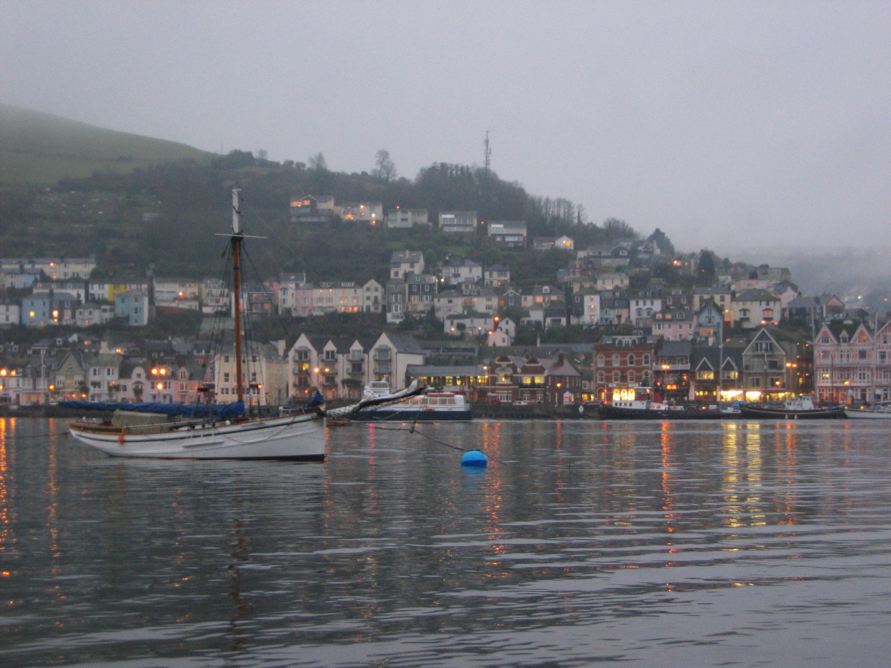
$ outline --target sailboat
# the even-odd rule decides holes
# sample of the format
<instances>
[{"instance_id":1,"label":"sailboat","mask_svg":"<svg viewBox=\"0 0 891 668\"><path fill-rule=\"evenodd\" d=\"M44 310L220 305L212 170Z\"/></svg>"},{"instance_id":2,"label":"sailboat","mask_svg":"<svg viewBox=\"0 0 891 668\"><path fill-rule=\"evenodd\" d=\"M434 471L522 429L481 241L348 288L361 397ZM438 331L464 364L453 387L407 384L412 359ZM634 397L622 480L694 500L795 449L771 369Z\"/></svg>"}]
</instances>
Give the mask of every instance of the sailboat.
<instances>
[{"instance_id":1,"label":"sailboat","mask_svg":"<svg viewBox=\"0 0 891 668\"><path fill-rule=\"evenodd\" d=\"M137 412L132 405L118 404L111 420L80 420L69 425L70 433L77 441L115 457L173 459L214 460L219 459L325 461L325 411L321 399L292 414L265 416L250 416L244 412L245 388L243 365L243 346L241 296L241 249L245 237L240 224L239 190L232 190L232 233L227 235L231 247L237 401L233 404L214 406L185 406L178 412L169 406L146 407L147 412ZM397 401L422 391L417 385L413 385L382 400L367 400L331 411L331 415L346 415L383 402ZM80 402L70 402L73 407L83 407ZM97 408L108 410L108 404Z\"/></svg>"}]
</instances>

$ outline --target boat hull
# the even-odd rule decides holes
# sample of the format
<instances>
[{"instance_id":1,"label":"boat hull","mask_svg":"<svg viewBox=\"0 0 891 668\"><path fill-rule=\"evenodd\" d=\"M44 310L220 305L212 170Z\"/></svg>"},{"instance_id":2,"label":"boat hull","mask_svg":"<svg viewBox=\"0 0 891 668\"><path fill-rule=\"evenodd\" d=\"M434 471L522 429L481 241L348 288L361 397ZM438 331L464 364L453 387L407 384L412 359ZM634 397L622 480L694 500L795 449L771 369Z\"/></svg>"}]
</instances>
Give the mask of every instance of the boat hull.
<instances>
[{"instance_id":1,"label":"boat hull","mask_svg":"<svg viewBox=\"0 0 891 668\"><path fill-rule=\"evenodd\" d=\"M222 423L205 427L184 427L158 433L142 434L129 432L125 429L98 429L83 423L76 423L70 426L70 434L78 441L113 457L167 459L216 460L264 460L323 461L325 457L325 420L314 413L300 416L252 420L242 422Z\"/></svg>"},{"instance_id":2,"label":"boat hull","mask_svg":"<svg viewBox=\"0 0 891 668\"><path fill-rule=\"evenodd\" d=\"M705 409L667 408L658 409L640 408L628 408L604 404L598 408L598 413L601 419L646 420L687 420L720 419L729 417L717 409Z\"/></svg>"},{"instance_id":3,"label":"boat hull","mask_svg":"<svg viewBox=\"0 0 891 668\"><path fill-rule=\"evenodd\" d=\"M742 406L740 409L741 417L759 419L783 419L790 420L813 419L837 419L845 417L845 412L843 408L822 408L803 410L747 406Z\"/></svg>"},{"instance_id":4,"label":"boat hull","mask_svg":"<svg viewBox=\"0 0 891 668\"><path fill-rule=\"evenodd\" d=\"M472 413L471 409L463 410L405 410L385 408L377 408L372 410L360 411L353 415L352 419L371 422L382 421L405 421L409 422L420 421L472 421Z\"/></svg>"},{"instance_id":5,"label":"boat hull","mask_svg":"<svg viewBox=\"0 0 891 668\"><path fill-rule=\"evenodd\" d=\"M851 409L846 409L845 414L848 419L860 419L883 420L891 420L891 411L884 410L880 411L861 410Z\"/></svg>"}]
</instances>

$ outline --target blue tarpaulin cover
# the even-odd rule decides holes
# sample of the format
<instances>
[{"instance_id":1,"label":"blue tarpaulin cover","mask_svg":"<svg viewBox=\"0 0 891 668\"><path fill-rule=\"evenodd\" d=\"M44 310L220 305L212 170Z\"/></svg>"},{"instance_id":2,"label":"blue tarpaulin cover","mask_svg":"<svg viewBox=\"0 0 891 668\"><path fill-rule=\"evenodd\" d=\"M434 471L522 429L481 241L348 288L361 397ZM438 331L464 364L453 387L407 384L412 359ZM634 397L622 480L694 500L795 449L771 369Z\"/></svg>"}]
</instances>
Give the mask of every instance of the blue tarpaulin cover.
<instances>
[{"instance_id":1,"label":"blue tarpaulin cover","mask_svg":"<svg viewBox=\"0 0 891 668\"><path fill-rule=\"evenodd\" d=\"M110 411L121 410L164 414L172 416L201 417L210 417L218 419L229 419L244 416L245 410L243 402L236 402L228 404L179 404L145 403L94 402L86 401L61 401L58 406L82 410Z\"/></svg>"}]
</instances>

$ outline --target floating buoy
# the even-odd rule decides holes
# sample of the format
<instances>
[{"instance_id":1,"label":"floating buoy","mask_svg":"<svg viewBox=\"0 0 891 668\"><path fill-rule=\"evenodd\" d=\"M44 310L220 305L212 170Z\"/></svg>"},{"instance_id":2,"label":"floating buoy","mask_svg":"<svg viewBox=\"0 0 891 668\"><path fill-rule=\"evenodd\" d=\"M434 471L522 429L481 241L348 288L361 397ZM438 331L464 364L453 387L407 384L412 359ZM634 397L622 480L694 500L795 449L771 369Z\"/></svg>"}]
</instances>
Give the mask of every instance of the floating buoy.
<instances>
[{"instance_id":1,"label":"floating buoy","mask_svg":"<svg viewBox=\"0 0 891 668\"><path fill-rule=\"evenodd\" d=\"M488 463L488 460L485 454L479 450L472 450L464 453L461 459L461 465L467 467L486 467Z\"/></svg>"}]
</instances>

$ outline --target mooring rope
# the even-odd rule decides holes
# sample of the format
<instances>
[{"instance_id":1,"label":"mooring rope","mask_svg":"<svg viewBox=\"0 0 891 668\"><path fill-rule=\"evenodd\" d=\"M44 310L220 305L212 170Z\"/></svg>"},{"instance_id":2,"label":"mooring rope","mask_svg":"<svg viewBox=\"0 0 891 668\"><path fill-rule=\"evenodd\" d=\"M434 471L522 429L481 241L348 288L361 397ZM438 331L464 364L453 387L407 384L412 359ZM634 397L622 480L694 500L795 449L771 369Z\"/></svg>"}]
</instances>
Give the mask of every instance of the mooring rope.
<instances>
[{"instance_id":1,"label":"mooring rope","mask_svg":"<svg viewBox=\"0 0 891 668\"><path fill-rule=\"evenodd\" d=\"M402 431L417 435L431 442L459 452L464 453L477 450L482 451L478 448L464 448L426 434L421 430L416 429L417 424L413 423L410 427L392 427L378 426L373 422L369 424L375 425L375 430L392 431ZM509 462L493 456L486 454L486 457L501 464L509 464Z\"/></svg>"}]
</instances>

